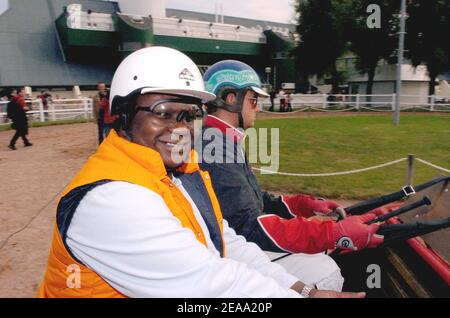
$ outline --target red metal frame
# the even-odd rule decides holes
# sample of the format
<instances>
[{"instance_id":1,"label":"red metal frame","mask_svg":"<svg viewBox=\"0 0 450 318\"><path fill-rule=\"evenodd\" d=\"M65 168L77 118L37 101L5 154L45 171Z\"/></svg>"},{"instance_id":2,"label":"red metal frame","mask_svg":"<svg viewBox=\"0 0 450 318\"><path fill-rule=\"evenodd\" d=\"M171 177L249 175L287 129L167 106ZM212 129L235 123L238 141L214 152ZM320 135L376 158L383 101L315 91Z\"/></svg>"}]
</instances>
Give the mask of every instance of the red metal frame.
<instances>
[{"instance_id":1,"label":"red metal frame","mask_svg":"<svg viewBox=\"0 0 450 318\"><path fill-rule=\"evenodd\" d=\"M450 284L450 264L437 253L430 247L424 246L416 237L411 239L407 240L408 245L440 276L449 286ZM387 206L376 209L371 211L377 214L384 214L394 210L398 208L404 204L402 203L394 203ZM401 223L396 216L392 218L387 220L386 223L389 224L399 224Z\"/></svg>"}]
</instances>

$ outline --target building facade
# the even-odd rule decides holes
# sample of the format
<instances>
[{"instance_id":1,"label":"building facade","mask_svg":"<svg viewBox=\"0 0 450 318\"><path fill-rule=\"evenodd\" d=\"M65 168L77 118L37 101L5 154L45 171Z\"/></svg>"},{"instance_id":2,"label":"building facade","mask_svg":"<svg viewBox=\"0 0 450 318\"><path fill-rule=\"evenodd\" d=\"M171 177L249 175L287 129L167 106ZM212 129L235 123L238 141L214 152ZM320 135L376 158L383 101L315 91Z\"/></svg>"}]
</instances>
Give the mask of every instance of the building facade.
<instances>
[{"instance_id":1,"label":"building facade","mask_svg":"<svg viewBox=\"0 0 450 318\"><path fill-rule=\"evenodd\" d=\"M2 46L0 53L0 87L32 86L35 91L46 89L71 91L73 86L78 85L84 90L94 89L99 81L110 83L115 68L124 57L136 50L150 46L168 46L179 50L190 56L203 71L215 62L226 59L237 59L247 63L256 69L264 83L279 88L282 82L295 82L294 61L287 52L295 46L294 25L170 9L166 9L164 0L151 1L133 0L115 2L90 0L15 0L10 2L9 8L0 15L0 42Z\"/></svg>"}]
</instances>

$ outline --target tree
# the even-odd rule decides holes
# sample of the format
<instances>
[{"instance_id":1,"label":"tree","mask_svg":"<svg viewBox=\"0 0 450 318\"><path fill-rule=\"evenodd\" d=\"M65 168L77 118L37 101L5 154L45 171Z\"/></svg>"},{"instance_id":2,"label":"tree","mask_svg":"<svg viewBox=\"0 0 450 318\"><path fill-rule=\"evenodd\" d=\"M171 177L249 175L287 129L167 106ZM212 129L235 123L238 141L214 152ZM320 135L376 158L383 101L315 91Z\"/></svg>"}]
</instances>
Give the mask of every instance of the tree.
<instances>
[{"instance_id":1,"label":"tree","mask_svg":"<svg viewBox=\"0 0 450 318\"><path fill-rule=\"evenodd\" d=\"M434 95L435 91L435 82L438 75L450 69L450 42L448 38L448 30L450 30L450 0L414 0L409 3L408 10L409 17L407 21L406 47L407 49L406 56L411 59L412 64L416 67L421 64L426 64L430 78L429 89L429 95Z\"/></svg>"},{"instance_id":2,"label":"tree","mask_svg":"<svg viewBox=\"0 0 450 318\"><path fill-rule=\"evenodd\" d=\"M339 74L336 65L336 61L344 52L346 48L346 44L342 30L345 23L348 10L344 9L352 2L349 0L297 0L296 6L296 10L298 14L298 23L296 29L297 33L300 34L301 40L296 50L297 63L300 73L305 76L315 75L322 76L327 74L331 76L332 89L335 94L339 88Z\"/></svg>"},{"instance_id":3,"label":"tree","mask_svg":"<svg viewBox=\"0 0 450 318\"><path fill-rule=\"evenodd\" d=\"M392 16L399 11L399 5L398 1L386 0L354 0L351 9L351 13L352 19L346 30L350 44L350 50L357 55L356 68L362 73L367 73L368 79L366 89L366 95L372 95L373 83L378 62L383 59L388 59L394 51L397 45L397 39L395 35L397 27L397 20ZM373 4L378 5L380 9L380 19L379 24L371 28L367 24L370 13L367 12L367 8Z\"/></svg>"}]
</instances>

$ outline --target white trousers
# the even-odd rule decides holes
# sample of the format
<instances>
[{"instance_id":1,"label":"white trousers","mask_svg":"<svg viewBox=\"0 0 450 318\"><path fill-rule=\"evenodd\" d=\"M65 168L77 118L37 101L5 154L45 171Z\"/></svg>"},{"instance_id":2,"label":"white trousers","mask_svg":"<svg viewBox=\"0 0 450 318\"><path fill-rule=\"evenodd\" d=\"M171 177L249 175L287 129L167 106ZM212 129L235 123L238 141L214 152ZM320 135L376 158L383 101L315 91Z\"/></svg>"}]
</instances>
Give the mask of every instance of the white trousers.
<instances>
[{"instance_id":1,"label":"white trousers","mask_svg":"<svg viewBox=\"0 0 450 318\"><path fill-rule=\"evenodd\" d=\"M342 291L344 281L340 269L334 260L323 252L319 254L293 254L278 260L276 262L282 266L291 274L299 278L301 282L312 285L316 285L318 289L325 290ZM277 253L265 251L271 260L274 260L288 253Z\"/></svg>"}]
</instances>

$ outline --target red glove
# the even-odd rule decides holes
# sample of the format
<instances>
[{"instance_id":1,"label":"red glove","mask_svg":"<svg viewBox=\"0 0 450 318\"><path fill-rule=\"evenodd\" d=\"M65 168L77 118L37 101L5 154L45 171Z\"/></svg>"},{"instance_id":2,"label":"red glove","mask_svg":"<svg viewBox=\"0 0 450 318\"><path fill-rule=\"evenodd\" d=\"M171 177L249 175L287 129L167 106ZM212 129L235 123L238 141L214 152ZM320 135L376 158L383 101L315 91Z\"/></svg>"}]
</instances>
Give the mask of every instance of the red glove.
<instances>
[{"instance_id":1,"label":"red glove","mask_svg":"<svg viewBox=\"0 0 450 318\"><path fill-rule=\"evenodd\" d=\"M315 215L315 212L326 215L332 212L337 208L341 206L333 201L324 201L326 200L316 198L312 196L300 194L301 195L289 196L282 196L283 201L288 208L291 214L308 218Z\"/></svg>"},{"instance_id":2,"label":"red glove","mask_svg":"<svg viewBox=\"0 0 450 318\"><path fill-rule=\"evenodd\" d=\"M314 254L323 252L329 249L335 248L335 242L333 238L333 221L322 221L315 219L306 219L302 217L297 217L290 219L285 219L275 215L261 215L257 219L267 236L275 245L284 250L291 253L299 253Z\"/></svg>"},{"instance_id":3,"label":"red glove","mask_svg":"<svg viewBox=\"0 0 450 318\"><path fill-rule=\"evenodd\" d=\"M335 246L342 249L355 251L367 248L374 248L383 243L385 237L375 234L379 228L379 224L366 225L365 223L376 218L376 214L368 213L360 216L350 216L342 221L333 224L333 234Z\"/></svg>"}]
</instances>

